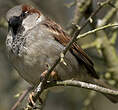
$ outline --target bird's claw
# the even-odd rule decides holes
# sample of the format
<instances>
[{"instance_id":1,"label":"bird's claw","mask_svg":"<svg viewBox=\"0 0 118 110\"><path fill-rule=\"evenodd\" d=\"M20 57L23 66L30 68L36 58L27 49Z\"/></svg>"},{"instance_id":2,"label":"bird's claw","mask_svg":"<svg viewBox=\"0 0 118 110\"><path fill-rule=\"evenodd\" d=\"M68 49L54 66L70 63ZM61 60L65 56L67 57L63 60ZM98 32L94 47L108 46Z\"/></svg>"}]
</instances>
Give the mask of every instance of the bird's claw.
<instances>
[{"instance_id":1,"label":"bird's claw","mask_svg":"<svg viewBox=\"0 0 118 110\"><path fill-rule=\"evenodd\" d=\"M35 92L33 92L29 94L29 99L28 97L29 103L29 105L34 108L36 107L36 104L34 100L35 94ZM42 99L39 97L38 99L41 105L43 103Z\"/></svg>"}]
</instances>

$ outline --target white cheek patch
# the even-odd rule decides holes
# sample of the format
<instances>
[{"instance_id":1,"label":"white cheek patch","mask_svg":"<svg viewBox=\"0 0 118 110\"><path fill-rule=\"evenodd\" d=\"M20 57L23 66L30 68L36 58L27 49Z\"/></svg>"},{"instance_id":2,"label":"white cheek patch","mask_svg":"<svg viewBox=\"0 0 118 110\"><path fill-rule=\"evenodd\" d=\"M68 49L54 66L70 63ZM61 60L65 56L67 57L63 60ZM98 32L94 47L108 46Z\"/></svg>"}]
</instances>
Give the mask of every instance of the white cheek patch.
<instances>
[{"instance_id":1,"label":"white cheek patch","mask_svg":"<svg viewBox=\"0 0 118 110\"><path fill-rule=\"evenodd\" d=\"M23 20L22 24L25 28L27 30L33 27L44 20L45 19L43 15L42 14L39 18L38 15L34 14L35 15L31 15L27 17L27 18Z\"/></svg>"},{"instance_id":2,"label":"white cheek patch","mask_svg":"<svg viewBox=\"0 0 118 110\"><path fill-rule=\"evenodd\" d=\"M42 14L39 18L38 16L40 15L36 14L31 14L33 15L29 15L28 17L23 20L22 25L24 26L25 30L25 32L30 29L37 25L37 24L41 22L45 19L43 15Z\"/></svg>"}]
</instances>

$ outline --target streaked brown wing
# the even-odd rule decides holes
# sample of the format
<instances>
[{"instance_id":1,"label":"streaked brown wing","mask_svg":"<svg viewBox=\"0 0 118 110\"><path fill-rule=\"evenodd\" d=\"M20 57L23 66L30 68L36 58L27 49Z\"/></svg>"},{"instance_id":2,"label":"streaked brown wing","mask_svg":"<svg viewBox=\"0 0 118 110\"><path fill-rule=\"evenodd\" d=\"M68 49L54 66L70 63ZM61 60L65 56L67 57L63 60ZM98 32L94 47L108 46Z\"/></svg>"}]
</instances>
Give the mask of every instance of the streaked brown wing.
<instances>
[{"instance_id":1,"label":"streaked brown wing","mask_svg":"<svg viewBox=\"0 0 118 110\"><path fill-rule=\"evenodd\" d=\"M98 78L98 76L95 71L93 67L93 63L88 56L78 44L75 43L77 42L73 43L73 44L70 50L75 57L76 57L79 62L82 61L87 69L89 74L94 77L97 78ZM49 28L54 32L58 32L56 33L55 33L54 38L60 43L65 46L68 44L71 39L63 30L60 25L56 24L55 22L48 18L47 19L43 24L44 25L48 27Z\"/></svg>"}]
</instances>

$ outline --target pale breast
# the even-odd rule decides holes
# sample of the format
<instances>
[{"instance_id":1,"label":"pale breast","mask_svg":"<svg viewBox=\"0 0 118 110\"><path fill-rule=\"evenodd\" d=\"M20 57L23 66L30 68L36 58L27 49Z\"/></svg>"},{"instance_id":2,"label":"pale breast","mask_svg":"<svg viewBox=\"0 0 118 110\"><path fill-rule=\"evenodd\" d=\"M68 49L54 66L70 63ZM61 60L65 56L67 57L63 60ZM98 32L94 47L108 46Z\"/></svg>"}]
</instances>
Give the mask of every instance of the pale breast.
<instances>
[{"instance_id":1,"label":"pale breast","mask_svg":"<svg viewBox=\"0 0 118 110\"><path fill-rule=\"evenodd\" d=\"M23 78L31 84L34 85L38 83L39 83L40 75L43 72L47 69L47 65L52 66L57 58L61 55L60 54L64 48L64 46L63 46L55 40L52 36L52 34L42 27L36 27L32 30L31 30L25 34L24 35L25 41L25 45L24 45L19 49L22 50L19 54L16 54L9 49L13 47L12 43L8 44L10 45L7 44L7 48L9 52L9 58L16 69ZM72 52L67 52L66 56L65 56L64 60L67 65L63 64L65 63L60 63L55 69L59 76L61 80L76 78L76 77L81 75L77 74L80 72L79 65L79 64L76 59L71 53ZM19 45L21 45L20 43ZM8 37L9 39L9 36ZM84 70L83 71L84 73Z\"/></svg>"}]
</instances>

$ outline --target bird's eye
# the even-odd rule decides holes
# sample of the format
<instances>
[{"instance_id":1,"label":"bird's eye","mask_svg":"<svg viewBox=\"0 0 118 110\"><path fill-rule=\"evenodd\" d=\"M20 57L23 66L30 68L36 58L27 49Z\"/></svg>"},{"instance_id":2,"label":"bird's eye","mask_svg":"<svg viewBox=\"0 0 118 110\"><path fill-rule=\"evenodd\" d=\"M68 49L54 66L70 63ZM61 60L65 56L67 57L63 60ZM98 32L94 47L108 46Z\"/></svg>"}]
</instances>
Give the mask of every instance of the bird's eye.
<instances>
[{"instance_id":1,"label":"bird's eye","mask_svg":"<svg viewBox=\"0 0 118 110\"><path fill-rule=\"evenodd\" d=\"M26 12L22 12L21 17L25 18L29 13L27 10Z\"/></svg>"}]
</instances>

